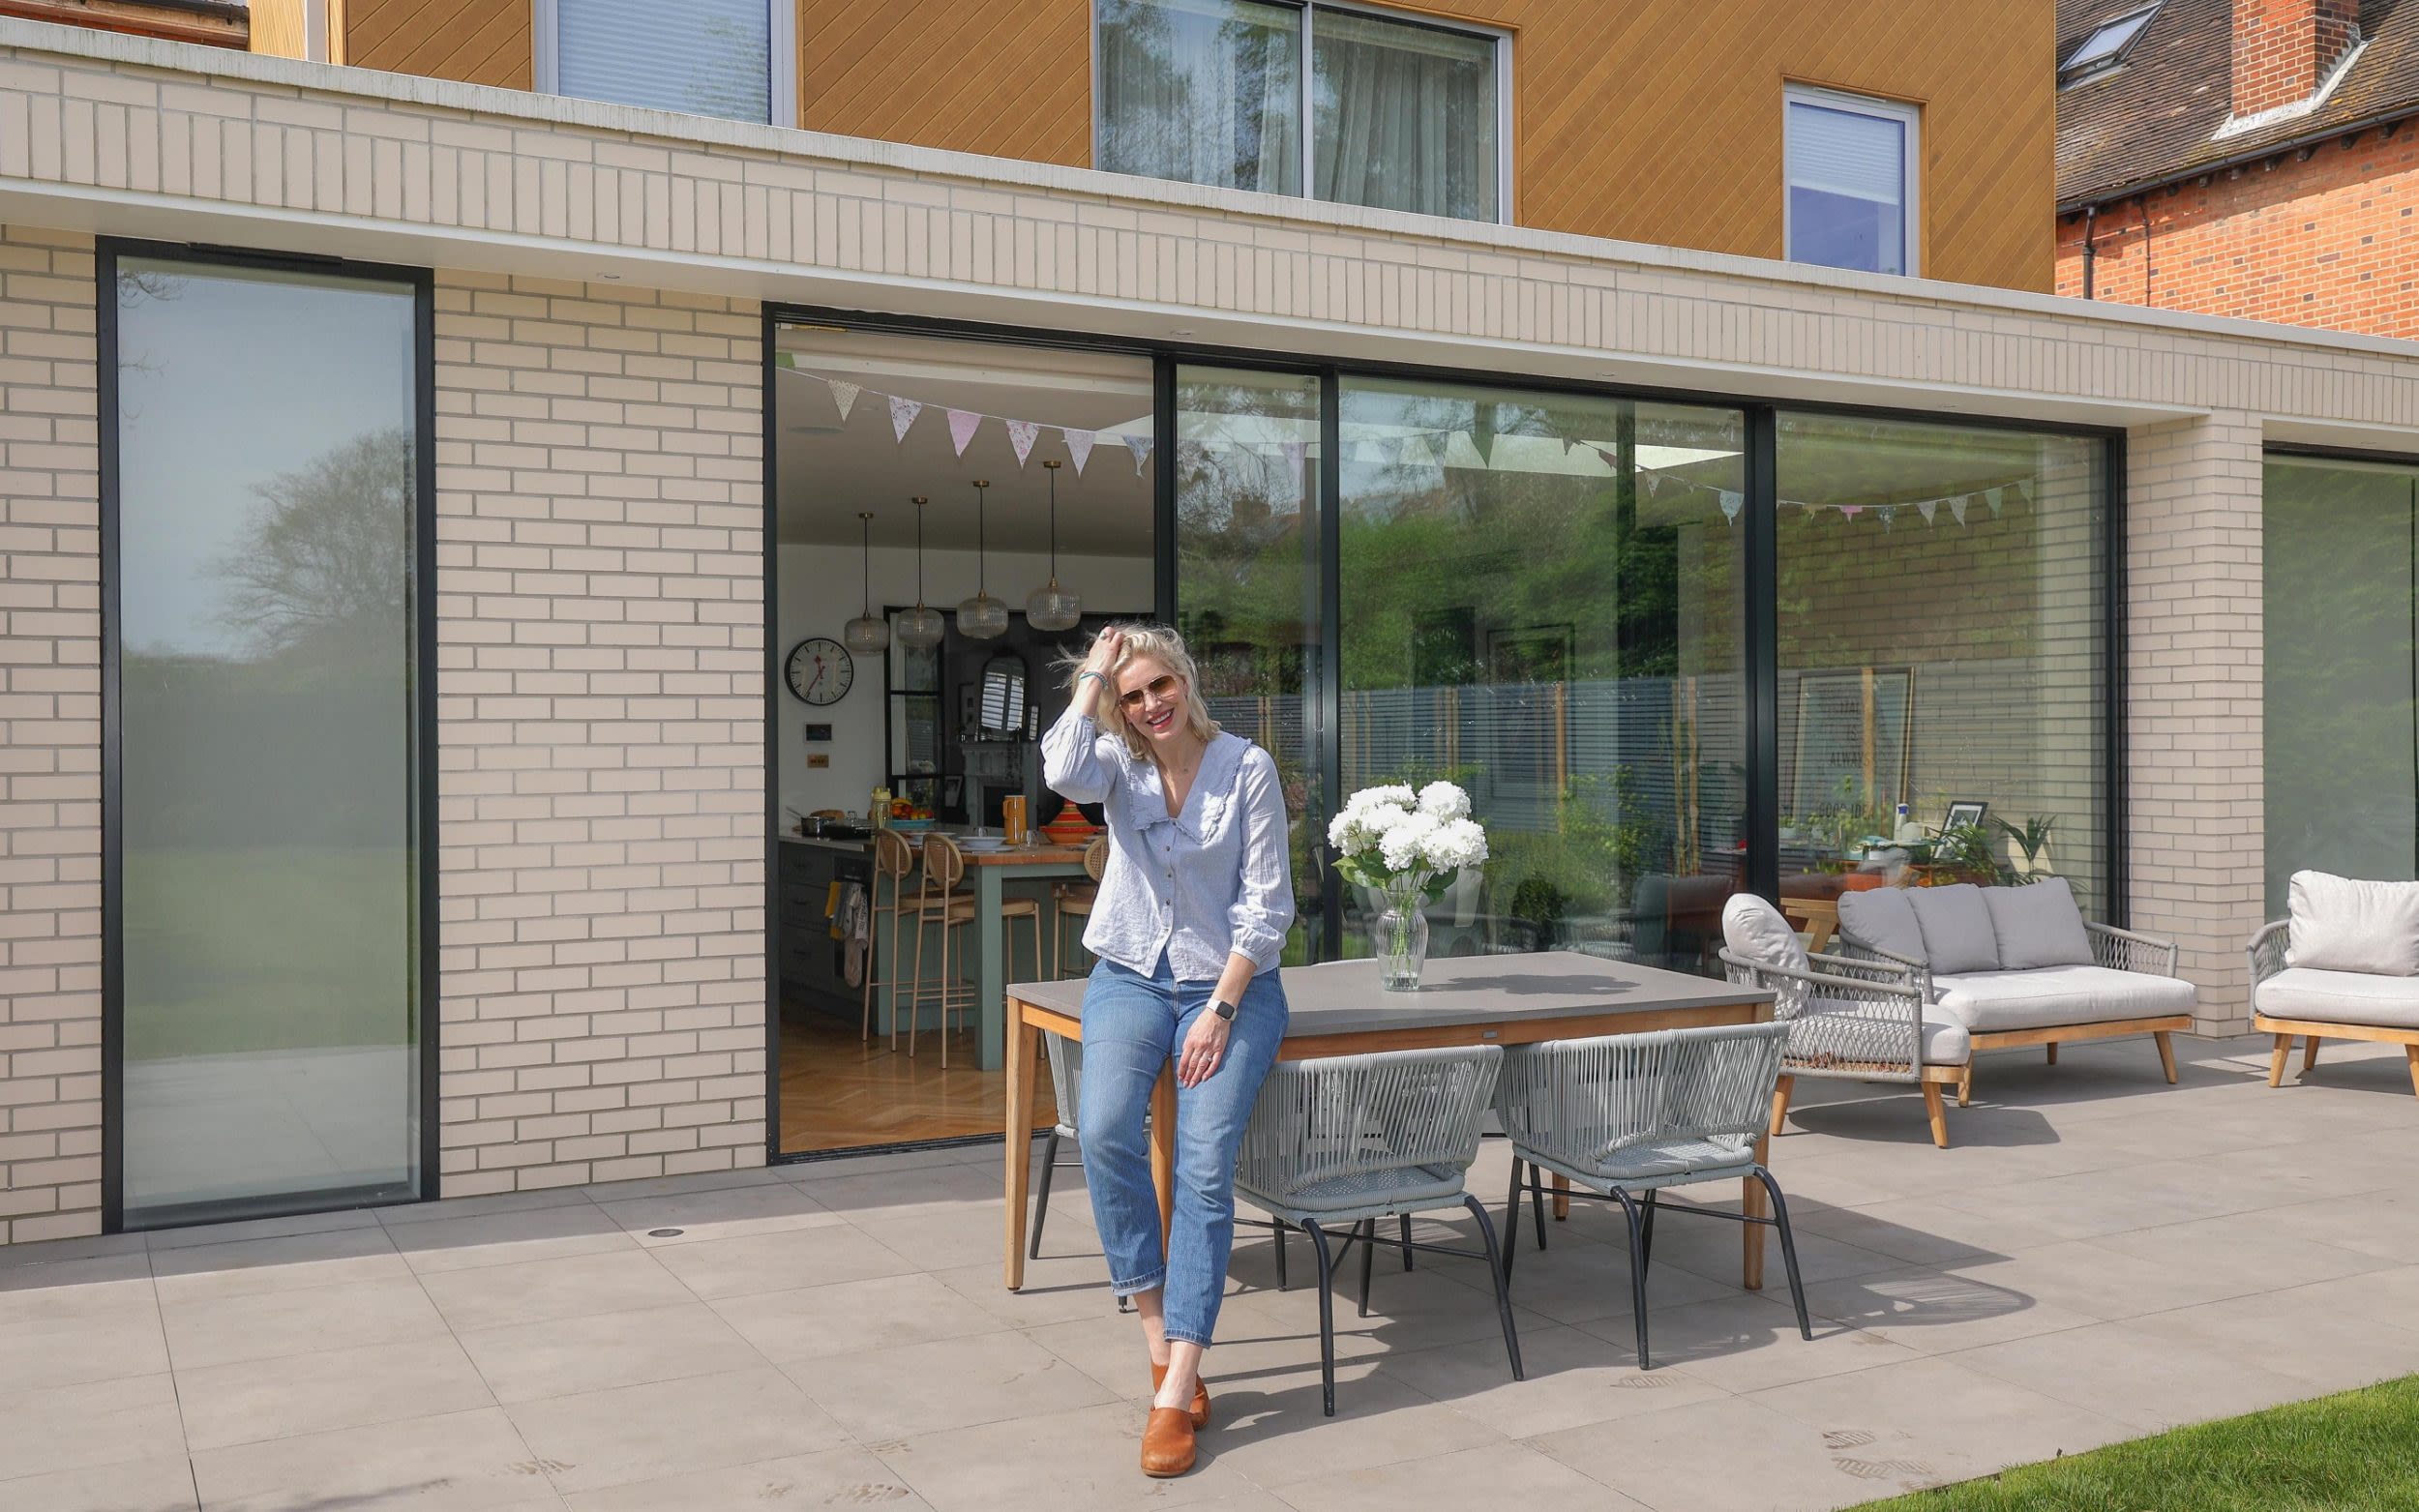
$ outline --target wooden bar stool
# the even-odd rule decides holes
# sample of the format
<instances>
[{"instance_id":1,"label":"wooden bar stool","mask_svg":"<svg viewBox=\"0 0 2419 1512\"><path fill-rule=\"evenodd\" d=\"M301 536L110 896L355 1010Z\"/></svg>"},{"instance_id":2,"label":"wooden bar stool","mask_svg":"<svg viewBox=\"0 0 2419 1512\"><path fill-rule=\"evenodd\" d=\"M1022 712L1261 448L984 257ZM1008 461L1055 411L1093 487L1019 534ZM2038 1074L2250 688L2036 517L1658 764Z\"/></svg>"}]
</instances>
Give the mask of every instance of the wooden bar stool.
<instances>
[{"instance_id":1,"label":"wooden bar stool","mask_svg":"<svg viewBox=\"0 0 2419 1512\"><path fill-rule=\"evenodd\" d=\"M888 988L891 1006L889 1039L894 1052L899 1015L897 1005L901 952L900 920L911 908L904 880L915 869L915 849L901 833L885 828L875 830L873 845L873 876L868 890L870 961L865 974L861 1040L870 1038L871 1003L877 985ZM881 915L889 915L891 942L887 978L877 974L884 960L879 949ZM882 902L882 884L888 880L889 902Z\"/></svg>"},{"instance_id":2,"label":"wooden bar stool","mask_svg":"<svg viewBox=\"0 0 2419 1512\"><path fill-rule=\"evenodd\" d=\"M1063 976L1061 959L1068 921L1088 919L1095 905L1099 883L1104 874L1108 851L1108 839L1104 836L1095 837L1087 846L1084 855L1084 866L1090 881L1085 883L1061 882L1053 889L1056 911L1053 930L1050 974L1054 979Z\"/></svg>"},{"instance_id":3,"label":"wooden bar stool","mask_svg":"<svg viewBox=\"0 0 2419 1512\"><path fill-rule=\"evenodd\" d=\"M928 833L922 846L923 875L915 894L918 934L914 976L910 994L917 1015L911 1024L910 1056L915 1056L924 993L923 940L930 926L941 927L941 958L934 996L941 1006L941 1066L946 1069L950 1009L955 1008L962 1015L975 1003L975 983L950 975L951 937L975 919L977 902L972 895L958 889L966 869L964 854L951 836ZM1003 898L1000 908L1003 932L1008 923L1022 919L1030 922L1035 969L1041 968L1040 901L1030 898Z\"/></svg>"}]
</instances>

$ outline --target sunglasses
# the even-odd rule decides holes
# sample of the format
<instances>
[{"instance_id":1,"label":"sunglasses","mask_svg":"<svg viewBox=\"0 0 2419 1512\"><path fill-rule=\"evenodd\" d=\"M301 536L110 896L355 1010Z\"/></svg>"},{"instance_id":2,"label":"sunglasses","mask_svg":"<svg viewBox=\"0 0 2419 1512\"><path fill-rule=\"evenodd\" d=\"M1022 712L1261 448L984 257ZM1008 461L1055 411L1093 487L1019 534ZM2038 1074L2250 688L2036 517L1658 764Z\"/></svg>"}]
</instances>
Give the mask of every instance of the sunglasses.
<instances>
[{"instance_id":1,"label":"sunglasses","mask_svg":"<svg viewBox=\"0 0 2419 1512\"><path fill-rule=\"evenodd\" d=\"M1129 712L1141 709L1147 697L1154 698L1163 703L1171 700L1179 690L1180 680L1175 674L1162 674L1142 688L1121 694L1119 698L1120 708Z\"/></svg>"}]
</instances>

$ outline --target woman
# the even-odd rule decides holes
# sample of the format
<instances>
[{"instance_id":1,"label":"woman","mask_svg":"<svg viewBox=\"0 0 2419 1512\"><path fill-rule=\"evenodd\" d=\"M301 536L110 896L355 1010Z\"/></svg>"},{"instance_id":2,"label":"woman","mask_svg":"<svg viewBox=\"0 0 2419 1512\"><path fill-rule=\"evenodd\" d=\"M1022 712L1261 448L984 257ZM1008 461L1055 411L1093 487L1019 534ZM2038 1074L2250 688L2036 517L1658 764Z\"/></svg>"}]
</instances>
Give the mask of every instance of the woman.
<instances>
[{"instance_id":1,"label":"woman","mask_svg":"<svg viewBox=\"0 0 2419 1512\"><path fill-rule=\"evenodd\" d=\"M1111 850L1084 944L1098 960L1083 1002L1084 1063L1078 1125L1088 1186L1117 1295L1133 1297L1149 1348L1155 1391L1141 1447L1144 1472L1163 1478L1188 1471L1210 1407L1198 1374L1218 1316L1232 1245L1235 1168L1244 1128L1285 1031L1288 1010L1275 968L1293 915L1286 819L1275 764L1268 753L1215 726L1195 693L1195 667L1177 633L1161 626L1106 628L1072 676L1070 707L1043 739L1046 782L1069 801L1102 804ZM1178 1083L1172 1224L1164 1246L1144 1125L1156 1079L1172 1058Z\"/></svg>"}]
</instances>

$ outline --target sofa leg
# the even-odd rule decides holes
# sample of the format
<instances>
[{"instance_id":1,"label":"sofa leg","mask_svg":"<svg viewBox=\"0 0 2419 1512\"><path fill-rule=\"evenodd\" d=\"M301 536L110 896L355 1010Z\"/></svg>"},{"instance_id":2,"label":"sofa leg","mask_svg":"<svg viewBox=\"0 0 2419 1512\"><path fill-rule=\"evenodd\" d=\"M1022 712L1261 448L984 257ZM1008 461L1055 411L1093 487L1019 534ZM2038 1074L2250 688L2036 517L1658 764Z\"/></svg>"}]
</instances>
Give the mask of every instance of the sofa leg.
<instances>
[{"instance_id":1,"label":"sofa leg","mask_svg":"<svg viewBox=\"0 0 2419 1512\"><path fill-rule=\"evenodd\" d=\"M2415 1095L2419 1093L2419 1044L2405 1046L2405 1050Z\"/></svg>"},{"instance_id":2,"label":"sofa leg","mask_svg":"<svg viewBox=\"0 0 2419 1512\"><path fill-rule=\"evenodd\" d=\"M1794 1079L1786 1074L1777 1078L1771 1106L1768 1127L1768 1137L1778 1138L1783 1132L1783 1124L1793 1090Z\"/></svg>"},{"instance_id":3,"label":"sofa leg","mask_svg":"<svg viewBox=\"0 0 2419 1512\"><path fill-rule=\"evenodd\" d=\"M2047 1043L2046 1047L2046 1064L2053 1066L2058 1063L2058 1044L2053 1041Z\"/></svg>"},{"instance_id":4,"label":"sofa leg","mask_svg":"<svg viewBox=\"0 0 2419 1512\"><path fill-rule=\"evenodd\" d=\"M2305 1035L2304 1042L2304 1051L2300 1076L2305 1080L2310 1076L2317 1061L2320 1042L2319 1035Z\"/></svg>"},{"instance_id":5,"label":"sofa leg","mask_svg":"<svg viewBox=\"0 0 2419 1512\"><path fill-rule=\"evenodd\" d=\"M1922 1086L1931 1135L1936 1147L1946 1149L1949 1145L1942 1086L1939 1082L1926 1082Z\"/></svg>"},{"instance_id":6,"label":"sofa leg","mask_svg":"<svg viewBox=\"0 0 2419 1512\"><path fill-rule=\"evenodd\" d=\"M2166 1082L2171 1085L2177 1083L2177 1074L2171 1041L2171 1031L2154 1031L2154 1038Z\"/></svg>"},{"instance_id":7,"label":"sofa leg","mask_svg":"<svg viewBox=\"0 0 2419 1512\"><path fill-rule=\"evenodd\" d=\"M1961 1109L1970 1107L1970 1102L1973 1072L1970 1064L1961 1070L1958 1082L1958 1105Z\"/></svg>"},{"instance_id":8,"label":"sofa leg","mask_svg":"<svg viewBox=\"0 0 2419 1512\"><path fill-rule=\"evenodd\" d=\"M2271 1088L2281 1086L2284 1074L2291 1048L2293 1036L2285 1033L2275 1034L2268 1083Z\"/></svg>"}]
</instances>

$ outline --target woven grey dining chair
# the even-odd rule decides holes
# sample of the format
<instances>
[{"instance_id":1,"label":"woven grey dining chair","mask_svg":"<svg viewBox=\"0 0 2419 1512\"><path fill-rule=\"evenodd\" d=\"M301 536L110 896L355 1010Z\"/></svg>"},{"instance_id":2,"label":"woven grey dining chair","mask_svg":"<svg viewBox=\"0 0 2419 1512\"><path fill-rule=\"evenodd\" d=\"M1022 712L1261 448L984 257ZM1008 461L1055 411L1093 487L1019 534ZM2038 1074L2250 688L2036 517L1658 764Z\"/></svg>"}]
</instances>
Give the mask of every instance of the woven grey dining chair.
<instances>
[{"instance_id":1,"label":"woven grey dining chair","mask_svg":"<svg viewBox=\"0 0 2419 1512\"><path fill-rule=\"evenodd\" d=\"M1504 1055L1500 1047L1483 1046L1374 1053L1277 1063L1264 1084L1243 1140L1236 1185L1238 1199L1308 1234L1318 1266L1324 1413L1334 1415L1333 1274L1355 1242L1362 1245L1359 1312L1368 1315L1374 1252L1377 1246L1480 1260L1488 1266L1513 1379L1525 1379L1495 1228L1484 1206L1464 1189ZM1464 1206L1476 1217L1483 1251L1413 1241L1407 1220L1413 1213ZM1401 1236L1379 1236L1378 1222L1388 1218L1401 1223ZM1347 1231L1342 1249L1330 1250L1329 1230Z\"/></svg>"},{"instance_id":2,"label":"woven grey dining chair","mask_svg":"<svg viewBox=\"0 0 2419 1512\"><path fill-rule=\"evenodd\" d=\"M1506 1282L1509 1281L1524 1192L1534 1207L1538 1248L1544 1248L1545 1173L1568 1177L1573 1195L1619 1202L1628 1224L1638 1365L1650 1369L1646 1279L1657 1208L1777 1228L1801 1335L1812 1338L1786 1206L1780 1188L1756 1158L1756 1141L1765 1126L1791 1024L1770 1023L1641 1033L1520 1047L1507 1052L1496 1107L1514 1147L1504 1248ZM1770 1217L1657 1201L1667 1187L1747 1176L1758 1180L1772 1200Z\"/></svg>"}]
</instances>

